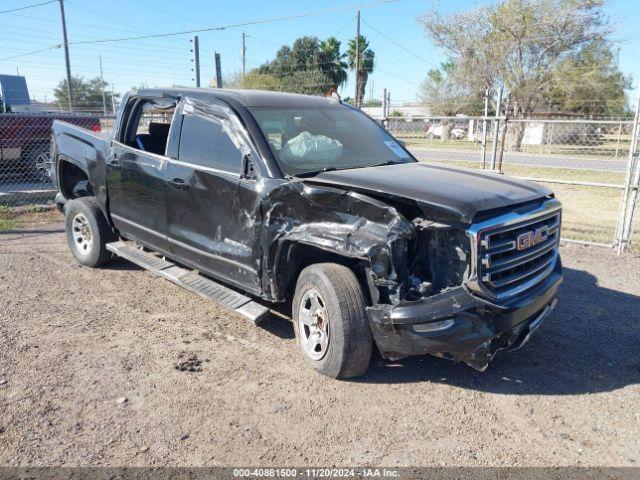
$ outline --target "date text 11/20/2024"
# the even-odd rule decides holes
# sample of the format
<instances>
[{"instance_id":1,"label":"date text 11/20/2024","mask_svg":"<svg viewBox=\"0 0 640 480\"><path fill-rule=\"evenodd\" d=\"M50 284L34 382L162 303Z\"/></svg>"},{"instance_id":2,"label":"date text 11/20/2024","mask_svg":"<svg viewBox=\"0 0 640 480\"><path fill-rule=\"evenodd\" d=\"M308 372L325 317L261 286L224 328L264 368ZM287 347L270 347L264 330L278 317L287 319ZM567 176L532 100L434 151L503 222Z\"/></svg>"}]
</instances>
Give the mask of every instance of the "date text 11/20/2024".
<instances>
[{"instance_id":1,"label":"date text 11/20/2024","mask_svg":"<svg viewBox=\"0 0 640 480\"><path fill-rule=\"evenodd\" d=\"M233 477L273 478L275 477L292 478L298 477L305 478L399 478L399 470L380 468L308 468L304 469L288 468L237 468L233 470Z\"/></svg>"}]
</instances>

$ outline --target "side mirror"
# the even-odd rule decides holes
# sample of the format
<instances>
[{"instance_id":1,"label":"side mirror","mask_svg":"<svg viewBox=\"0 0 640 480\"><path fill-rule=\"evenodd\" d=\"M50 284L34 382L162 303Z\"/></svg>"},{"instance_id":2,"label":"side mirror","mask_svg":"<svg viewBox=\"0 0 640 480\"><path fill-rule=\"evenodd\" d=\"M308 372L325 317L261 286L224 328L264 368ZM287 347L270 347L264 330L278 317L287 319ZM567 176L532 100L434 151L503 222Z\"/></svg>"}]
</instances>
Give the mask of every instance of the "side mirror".
<instances>
[{"instance_id":1,"label":"side mirror","mask_svg":"<svg viewBox=\"0 0 640 480\"><path fill-rule=\"evenodd\" d=\"M258 176L256 167L252 159L250 154L246 154L243 156L242 167L242 173L241 177L250 180L256 180Z\"/></svg>"}]
</instances>

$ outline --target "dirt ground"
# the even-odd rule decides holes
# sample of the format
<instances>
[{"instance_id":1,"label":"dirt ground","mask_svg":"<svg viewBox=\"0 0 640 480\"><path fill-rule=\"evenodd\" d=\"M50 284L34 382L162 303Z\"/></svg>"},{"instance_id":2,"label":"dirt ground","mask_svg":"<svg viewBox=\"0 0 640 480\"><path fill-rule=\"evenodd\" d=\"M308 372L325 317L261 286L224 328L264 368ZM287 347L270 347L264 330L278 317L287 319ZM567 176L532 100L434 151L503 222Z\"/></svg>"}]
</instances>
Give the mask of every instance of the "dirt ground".
<instances>
[{"instance_id":1,"label":"dirt ground","mask_svg":"<svg viewBox=\"0 0 640 480\"><path fill-rule=\"evenodd\" d=\"M523 350L497 357L484 374L431 356L392 363L375 358L368 376L352 381L336 381L320 376L307 367L297 349L290 322L274 314L257 328L244 319L121 260L99 271L77 266L67 249L60 223L34 224L26 233L0 233L0 466L80 465L139 466L250 465L254 466L357 465L410 466L435 465L583 465L640 466L640 254L619 257L604 249L570 246L562 248L566 275L557 309Z\"/></svg>"}]
</instances>

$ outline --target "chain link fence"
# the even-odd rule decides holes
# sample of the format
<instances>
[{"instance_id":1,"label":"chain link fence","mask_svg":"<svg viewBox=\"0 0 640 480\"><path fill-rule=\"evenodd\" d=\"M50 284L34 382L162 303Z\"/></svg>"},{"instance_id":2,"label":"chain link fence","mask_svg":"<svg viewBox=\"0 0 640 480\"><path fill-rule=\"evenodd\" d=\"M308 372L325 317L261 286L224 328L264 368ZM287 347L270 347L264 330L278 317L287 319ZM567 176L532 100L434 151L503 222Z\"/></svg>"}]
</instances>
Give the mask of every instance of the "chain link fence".
<instances>
[{"instance_id":1,"label":"chain link fence","mask_svg":"<svg viewBox=\"0 0 640 480\"><path fill-rule=\"evenodd\" d=\"M390 117L377 119L421 161L471 168L479 168L547 184L564 204L563 237L567 240L611 246L618 245L624 247L632 243L635 205L637 201L639 168L637 157L637 121L625 120L553 119L546 118L518 119L483 117ZM71 113L49 114L15 114L0 114L0 209L29 205L42 205L52 202L55 192L48 175L51 128L54 119L63 120L108 135L114 128L114 117Z\"/></svg>"},{"instance_id":2,"label":"chain link fence","mask_svg":"<svg viewBox=\"0 0 640 480\"><path fill-rule=\"evenodd\" d=\"M518 119L486 117L391 117L379 120L389 131L406 145L420 161L483 169L549 185L564 205L563 220L563 236L565 240L611 246L621 244L619 209L633 189L626 193L632 179L627 178L627 170L636 168L631 166L633 133L636 123L631 120L556 119L544 118ZM629 202L629 209L633 211L635 202Z\"/></svg>"},{"instance_id":3,"label":"chain link fence","mask_svg":"<svg viewBox=\"0 0 640 480\"><path fill-rule=\"evenodd\" d=\"M0 114L0 205L6 208L30 204L41 205L51 201L55 193L48 174L50 159L51 137L51 128L54 120L61 120L98 132L108 134L113 127L113 117L103 117L87 114L61 113L53 114L20 113Z\"/></svg>"}]
</instances>

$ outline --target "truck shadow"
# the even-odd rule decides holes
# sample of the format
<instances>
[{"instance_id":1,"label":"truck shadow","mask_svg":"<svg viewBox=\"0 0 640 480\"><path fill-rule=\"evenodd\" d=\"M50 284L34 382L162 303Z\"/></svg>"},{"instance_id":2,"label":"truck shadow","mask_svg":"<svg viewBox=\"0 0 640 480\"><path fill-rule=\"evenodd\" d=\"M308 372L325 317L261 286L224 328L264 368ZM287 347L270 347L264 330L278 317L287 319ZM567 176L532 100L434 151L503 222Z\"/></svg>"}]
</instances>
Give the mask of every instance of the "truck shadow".
<instances>
[{"instance_id":1,"label":"truck shadow","mask_svg":"<svg viewBox=\"0 0 640 480\"><path fill-rule=\"evenodd\" d=\"M131 262L120 257L115 257L110 261L99 268L105 270L109 270L130 271L143 270L143 268Z\"/></svg>"},{"instance_id":2,"label":"truck shadow","mask_svg":"<svg viewBox=\"0 0 640 480\"><path fill-rule=\"evenodd\" d=\"M560 289L558 307L527 345L517 352L500 352L484 373L477 372L462 364L457 364L430 356L409 358L392 363L375 356L367 375L353 380L368 383L402 383L430 381L483 391L507 394L565 395L611 391L632 384L640 383L640 325L638 321L640 314L640 297L599 286L596 277L585 271L564 269L565 279Z\"/></svg>"}]
</instances>

